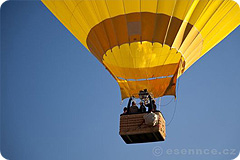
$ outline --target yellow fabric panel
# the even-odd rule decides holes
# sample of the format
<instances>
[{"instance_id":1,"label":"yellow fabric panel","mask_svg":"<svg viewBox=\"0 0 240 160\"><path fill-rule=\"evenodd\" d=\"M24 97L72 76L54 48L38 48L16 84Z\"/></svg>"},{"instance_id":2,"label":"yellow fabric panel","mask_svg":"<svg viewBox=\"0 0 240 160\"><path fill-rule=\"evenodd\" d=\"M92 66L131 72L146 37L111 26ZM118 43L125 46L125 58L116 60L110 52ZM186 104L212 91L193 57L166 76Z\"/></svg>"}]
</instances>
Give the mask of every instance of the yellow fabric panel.
<instances>
[{"instance_id":1,"label":"yellow fabric panel","mask_svg":"<svg viewBox=\"0 0 240 160\"><path fill-rule=\"evenodd\" d=\"M149 12L156 13L157 11L157 5L158 1L156 0L141 0L141 12Z\"/></svg>"},{"instance_id":2,"label":"yellow fabric panel","mask_svg":"<svg viewBox=\"0 0 240 160\"><path fill-rule=\"evenodd\" d=\"M210 50L212 48L224 38L230 33L237 27L238 27L240 20L240 11L238 6L236 5L232 8L231 12L221 19L219 19L217 25L213 26L211 32L208 33L204 39L204 47L202 52L203 54Z\"/></svg>"},{"instance_id":3,"label":"yellow fabric panel","mask_svg":"<svg viewBox=\"0 0 240 160\"><path fill-rule=\"evenodd\" d=\"M104 61L108 62L113 65L118 66L123 66L122 62L123 64L122 60L119 47L117 46L113 48L111 49L113 50L108 50L104 56L104 58L103 56Z\"/></svg>"},{"instance_id":4,"label":"yellow fabric panel","mask_svg":"<svg viewBox=\"0 0 240 160\"><path fill-rule=\"evenodd\" d=\"M71 19L72 15L72 14L69 9L65 2L63 1L56 1L54 2L55 10L56 14L60 17L61 17L61 20L65 22L67 22Z\"/></svg>"},{"instance_id":5,"label":"yellow fabric panel","mask_svg":"<svg viewBox=\"0 0 240 160\"><path fill-rule=\"evenodd\" d=\"M164 63L160 61L162 60L165 59L163 58L167 56L169 48L167 45L163 45L159 43L153 43L153 51L152 60L150 60L150 64L152 65L148 65L150 66L148 67L161 65Z\"/></svg>"},{"instance_id":6,"label":"yellow fabric panel","mask_svg":"<svg viewBox=\"0 0 240 160\"><path fill-rule=\"evenodd\" d=\"M86 33L90 33L89 32L93 26L97 24L99 21L95 15L96 14L93 7L92 6L90 2L91 1L83 1L77 2L80 3L76 6L77 10L76 8L72 14L76 17L76 18L79 23Z\"/></svg>"},{"instance_id":7,"label":"yellow fabric panel","mask_svg":"<svg viewBox=\"0 0 240 160\"><path fill-rule=\"evenodd\" d=\"M120 81L122 82L118 82L120 88L121 94L121 98L124 99L130 97L131 97L130 93L128 92L129 88L127 81Z\"/></svg>"},{"instance_id":8,"label":"yellow fabric panel","mask_svg":"<svg viewBox=\"0 0 240 160\"><path fill-rule=\"evenodd\" d=\"M235 4L234 3L234 8L233 6L231 12L228 11L222 19L221 18L217 18L218 22L216 25L208 25L208 28L209 32L206 36L202 42L203 44L200 43L201 39L203 39L199 37L198 40L199 42L197 42L197 38L196 37L192 44L189 48L191 49L184 51L184 55L186 62L186 64L185 71L200 58L207 52L223 39L230 33L239 25L240 19L240 12L239 8L240 7ZM222 14L222 12L218 12L218 14ZM231 2L233 1L227 1L229 2L227 3ZM211 20L208 22L211 23ZM201 34L197 35L200 36L200 35Z\"/></svg>"},{"instance_id":9,"label":"yellow fabric panel","mask_svg":"<svg viewBox=\"0 0 240 160\"><path fill-rule=\"evenodd\" d=\"M194 0L177 0L177 2L174 9L173 16L182 20L184 20L186 15L189 10L189 9L191 6Z\"/></svg>"},{"instance_id":10,"label":"yellow fabric panel","mask_svg":"<svg viewBox=\"0 0 240 160\"><path fill-rule=\"evenodd\" d=\"M79 2L80 1L68 0L66 4L64 0L63 1L70 11L73 12L76 8Z\"/></svg>"},{"instance_id":11,"label":"yellow fabric panel","mask_svg":"<svg viewBox=\"0 0 240 160\"><path fill-rule=\"evenodd\" d=\"M57 18L56 14L56 11L55 2L51 0L47 0L49 1L42 1L45 6L53 13L54 13L54 14Z\"/></svg>"},{"instance_id":12,"label":"yellow fabric panel","mask_svg":"<svg viewBox=\"0 0 240 160\"><path fill-rule=\"evenodd\" d=\"M220 34L216 34L215 37L211 38L213 39L213 41L209 40L211 41L209 43L204 45L205 49L204 47L203 49L201 45L198 45L198 46L191 48L195 50L191 51L190 52L195 54L189 54L189 52L185 52L189 56L185 57L186 62L185 71L193 64L198 60L209 50L214 47L213 44L210 43L213 42L217 43L215 45L221 41L221 38L225 38ZM231 31L228 30L224 28L221 29L226 32L226 35L230 33ZM234 22L236 22L235 20ZM216 40L218 41L215 41ZM210 48L207 48L208 47Z\"/></svg>"},{"instance_id":13,"label":"yellow fabric panel","mask_svg":"<svg viewBox=\"0 0 240 160\"><path fill-rule=\"evenodd\" d=\"M172 48L167 58L164 63L164 64L168 64L177 63L179 62L181 58L181 54L178 53L176 49Z\"/></svg>"},{"instance_id":14,"label":"yellow fabric panel","mask_svg":"<svg viewBox=\"0 0 240 160\"><path fill-rule=\"evenodd\" d=\"M198 47L198 46L202 47L203 45L203 43L202 38L200 34L199 33L196 37L188 47L187 50L185 50L184 54L183 52L183 57L186 59L184 60L188 59L191 54L195 55L193 54L195 54L194 49Z\"/></svg>"},{"instance_id":15,"label":"yellow fabric panel","mask_svg":"<svg viewBox=\"0 0 240 160\"><path fill-rule=\"evenodd\" d=\"M125 7L125 12L127 13L140 12L140 0L123 0Z\"/></svg>"},{"instance_id":16,"label":"yellow fabric panel","mask_svg":"<svg viewBox=\"0 0 240 160\"><path fill-rule=\"evenodd\" d=\"M226 26L222 27L220 31L219 29L219 34L215 34L214 36L210 38L210 37L209 35L209 40L205 42L207 44L205 44L203 49L202 51L202 55L209 51L211 49L227 36L229 34L237 27L240 25L238 24L237 23L236 18L234 22L234 20L230 22L229 26ZM232 27L233 26L235 26L235 28ZM239 17L240 15L240 14L238 15ZM231 27L229 27L230 25L231 25ZM239 18L238 19L239 21Z\"/></svg>"},{"instance_id":17,"label":"yellow fabric panel","mask_svg":"<svg viewBox=\"0 0 240 160\"><path fill-rule=\"evenodd\" d=\"M96 16L98 16L100 20L98 23L110 17L108 10L108 7L105 0L91 0L92 4L93 2L94 9L97 13L96 12Z\"/></svg>"},{"instance_id":18,"label":"yellow fabric panel","mask_svg":"<svg viewBox=\"0 0 240 160\"><path fill-rule=\"evenodd\" d=\"M181 58L181 54L177 53L177 49L170 49L170 47L166 45L162 46L161 44L157 43L153 44L149 42L139 43L130 43L130 46L133 46L132 52L133 51L137 53L132 54L129 44L124 44L119 47L115 47L111 50L107 51L106 57L104 54L104 59L103 63L108 69L115 77L115 78L120 77L126 79L144 79L148 78L166 76L173 75L177 69L177 65ZM137 46L139 48L133 48ZM154 55L156 56L151 56L151 54ZM135 63L132 62L135 61Z\"/></svg>"},{"instance_id":19,"label":"yellow fabric panel","mask_svg":"<svg viewBox=\"0 0 240 160\"><path fill-rule=\"evenodd\" d=\"M206 6L209 2L209 0L200 0L197 5L194 11L193 12L193 13L189 21L190 24L195 24L196 22L199 18Z\"/></svg>"},{"instance_id":20,"label":"yellow fabric panel","mask_svg":"<svg viewBox=\"0 0 240 160\"><path fill-rule=\"evenodd\" d=\"M107 5L108 9L109 12L111 17L116 17L114 16L125 14L124 10L123 1L124 0L106 0Z\"/></svg>"},{"instance_id":21,"label":"yellow fabric panel","mask_svg":"<svg viewBox=\"0 0 240 160\"><path fill-rule=\"evenodd\" d=\"M198 21L193 25L200 31L208 21L214 14L221 4L224 3L224 0L211 0L213 1L209 1L209 2L202 12L198 19Z\"/></svg>"},{"instance_id":22,"label":"yellow fabric panel","mask_svg":"<svg viewBox=\"0 0 240 160\"><path fill-rule=\"evenodd\" d=\"M203 55L212 48L230 33L234 29L239 25L240 21L240 9L238 5L234 2L230 0L224 1L210 1L207 3L200 2L195 9L202 10L200 17L198 11L194 12L189 21L196 22L195 26L191 30L184 41L179 50L182 53L186 63L185 71ZM200 34L199 35L198 30L201 30ZM198 18L193 16L198 15ZM206 6L204 7L201 6Z\"/></svg>"},{"instance_id":23,"label":"yellow fabric panel","mask_svg":"<svg viewBox=\"0 0 240 160\"><path fill-rule=\"evenodd\" d=\"M131 66L135 66L135 62L136 63L133 56L131 55L131 51L130 46L127 42L126 44L124 44L120 46L120 50L122 54L121 55L122 59L120 60L122 60L122 64L119 66L125 67L126 67L126 68ZM110 53L111 56L116 56L112 53Z\"/></svg>"},{"instance_id":24,"label":"yellow fabric panel","mask_svg":"<svg viewBox=\"0 0 240 160\"><path fill-rule=\"evenodd\" d=\"M157 9L157 13L160 13L165 14L171 16L173 13L177 0L159 0Z\"/></svg>"},{"instance_id":25,"label":"yellow fabric panel","mask_svg":"<svg viewBox=\"0 0 240 160\"><path fill-rule=\"evenodd\" d=\"M119 77L126 79L144 79L148 78L166 76L173 75L177 69L176 67L179 62L181 58L181 54L177 52L177 50L166 45L162 45L156 42L155 43L145 42L141 43L137 42L134 42L130 44L124 44L119 47L117 46L112 49L107 51L103 58L103 63L108 69L116 78Z\"/></svg>"},{"instance_id":26,"label":"yellow fabric panel","mask_svg":"<svg viewBox=\"0 0 240 160\"><path fill-rule=\"evenodd\" d=\"M87 20L90 27L91 28L103 20L107 18L109 18L106 5L103 4L102 0L96 1L88 0L84 0L82 4L81 2L78 6L81 11L81 12L85 18ZM101 9L99 3L102 4Z\"/></svg>"},{"instance_id":27,"label":"yellow fabric panel","mask_svg":"<svg viewBox=\"0 0 240 160\"><path fill-rule=\"evenodd\" d=\"M150 92L155 96L153 97L158 97L163 96L172 78L163 78L161 79L157 79L145 81L132 81L118 80L118 84L119 84L121 90L122 98L123 99L127 98L131 96L135 96L137 99L139 91L144 89L147 88L149 92Z\"/></svg>"},{"instance_id":28,"label":"yellow fabric panel","mask_svg":"<svg viewBox=\"0 0 240 160\"><path fill-rule=\"evenodd\" d=\"M124 44L119 47L119 45L111 49L113 50L108 50L104 56L103 55L104 63L120 67L131 68L143 68L154 67L156 66L169 64L176 63L180 60L181 54L177 52L177 50L173 48L171 49L169 46L165 45L162 46L161 44L156 42L152 44L151 42L146 42L146 41L141 43L139 42L135 42L128 44Z\"/></svg>"},{"instance_id":29,"label":"yellow fabric panel","mask_svg":"<svg viewBox=\"0 0 240 160\"><path fill-rule=\"evenodd\" d=\"M90 22L86 20L80 11L79 6L83 6L78 4L81 3L79 2L84 3L83 1L58 1L44 0L42 1L49 9L68 30L87 48L86 39L87 35L91 28L89 25ZM89 7L89 5L87 5L86 8ZM86 14L89 13L88 11Z\"/></svg>"},{"instance_id":30,"label":"yellow fabric panel","mask_svg":"<svg viewBox=\"0 0 240 160\"><path fill-rule=\"evenodd\" d=\"M110 72L115 74L113 75L117 78L132 79L138 80L141 79L145 79L155 77L159 77L175 75L174 74L177 69L178 65L178 63L176 63L165 65L153 67L145 68L126 68L115 66L105 63L103 64L108 68Z\"/></svg>"},{"instance_id":31,"label":"yellow fabric panel","mask_svg":"<svg viewBox=\"0 0 240 160\"><path fill-rule=\"evenodd\" d=\"M190 54L185 60L186 64L185 68L186 70L195 62L201 57L202 46L200 45L199 45L195 47L192 52L195 54Z\"/></svg>"},{"instance_id":32,"label":"yellow fabric panel","mask_svg":"<svg viewBox=\"0 0 240 160\"><path fill-rule=\"evenodd\" d=\"M187 21L187 23L190 19L194 11L200 0L194 0L191 6L187 12L186 16L185 17L184 21Z\"/></svg>"},{"instance_id":33,"label":"yellow fabric panel","mask_svg":"<svg viewBox=\"0 0 240 160\"><path fill-rule=\"evenodd\" d=\"M67 25L65 25L66 29L67 27L68 29L81 43L88 49L88 47L86 41L87 34L82 28L76 18L73 17L71 20L71 22Z\"/></svg>"},{"instance_id":34,"label":"yellow fabric panel","mask_svg":"<svg viewBox=\"0 0 240 160\"><path fill-rule=\"evenodd\" d=\"M63 2L65 1L58 1L58 3L55 3L55 1L48 0L44 0L42 1L48 8L57 18L74 36L87 48L86 40L87 34L78 23L76 19L74 17L72 18L68 20L66 18L62 18L62 15L65 13L63 12L67 12L69 18L71 13L68 9L67 11L67 5ZM64 6L65 4L65 7L56 7L60 5L60 6ZM58 14L58 12L62 12L62 14ZM78 27L79 29L77 30L74 28ZM61 8L66 8L63 10L61 10ZM70 24L69 22L71 20ZM73 26L75 27L72 27Z\"/></svg>"},{"instance_id":35,"label":"yellow fabric panel","mask_svg":"<svg viewBox=\"0 0 240 160\"><path fill-rule=\"evenodd\" d=\"M212 27L213 29L217 24L219 27L219 21L221 21L233 7L236 3L232 1L227 1L227 0L223 2L207 22L204 27L203 27L201 31L201 34L204 40L205 38L209 33L210 32L212 31ZM233 14L236 12L232 12L228 14L231 16L231 17L235 15ZM229 18L228 20L230 20Z\"/></svg>"},{"instance_id":36,"label":"yellow fabric panel","mask_svg":"<svg viewBox=\"0 0 240 160\"><path fill-rule=\"evenodd\" d=\"M178 51L181 44L182 44L185 31L188 23L185 21L184 21L181 26L173 43L172 47L177 49Z\"/></svg>"},{"instance_id":37,"label":"yellow fabric panel","mask_svg":"<svg viewBox=\"0 0 240 160\"><path fill-rule=\"evenodd\" d=\"M179 51L181 52L184 57L184 55L185 53L188 48L192 45L193 45L193 41L198 37L196 36L200 36L198 38L198 42L196 43L202 43L203 39L201 36L201 34L199 34L198 30L194 27L192 27L189 33L186 37L184 41L180 47Z\"/></svg>"}]
</instances>

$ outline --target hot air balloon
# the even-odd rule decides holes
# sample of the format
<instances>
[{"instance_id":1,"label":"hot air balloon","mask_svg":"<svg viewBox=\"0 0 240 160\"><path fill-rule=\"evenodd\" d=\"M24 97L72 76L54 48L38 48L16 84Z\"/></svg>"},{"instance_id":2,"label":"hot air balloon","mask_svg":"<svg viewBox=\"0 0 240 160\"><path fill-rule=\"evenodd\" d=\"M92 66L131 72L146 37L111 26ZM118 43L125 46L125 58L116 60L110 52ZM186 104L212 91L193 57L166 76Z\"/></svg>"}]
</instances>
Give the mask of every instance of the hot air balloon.
<instances>
[{"instance_id":1,"label":"hot air balloon","mask_svg":"<svg viewBox=\"0 0 240 160\"><path fill-rule=\"evenodd\" d=\"M161 97L167 95L176 96L176 83L178 78L193 64L235 29L240 23L240 8L236 1L230 0L58 0L42 0L43 3L59 20L105 67L118 83L121 91L122 100L133 96L139 99L139 92L145 90L154 97ZM138 123L143 119L141 114L136 115L127 115L121 116L120 123L120 134L126 143L135 143L165 140L165 122L161 113L157 113L158 121L156 126L149 129L146 126L144 131L138 128L130 132L129 124L132 119L133 124ZM139 122L135 121L137 118Z\"/></svg>"}]
</instances>

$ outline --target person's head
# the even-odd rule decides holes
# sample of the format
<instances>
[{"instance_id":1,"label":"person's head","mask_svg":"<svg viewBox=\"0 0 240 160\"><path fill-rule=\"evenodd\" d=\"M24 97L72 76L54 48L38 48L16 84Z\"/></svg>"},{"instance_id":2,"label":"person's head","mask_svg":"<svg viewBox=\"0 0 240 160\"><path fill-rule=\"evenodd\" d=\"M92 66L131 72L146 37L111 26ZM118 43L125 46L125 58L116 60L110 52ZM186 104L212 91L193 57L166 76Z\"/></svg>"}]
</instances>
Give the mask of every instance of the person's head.
<instances>
[{"instance_id":1,"label":"person's head","mask_svg":"<svg viewBox=\"0 0 240 160\"><path fill-rule=\"evenodd\" d=\"M153 99L152 98L152 103L155 104L155 100Z\"/></svg>"},{"instance_id":2,"label":"person's head","mask_svg":"<svg viewBox=\"0 0 240 160\"><path fill-rule=\"evenodd\" d=\"M127 107L124 107L123 112L126 113L127 111Z\"/></svg>"},{"instance_id":3,"label":"person's head","mask_svg":"<svg viewBox=\"0 0 240 160\"><path fill-rule=\"evenodd\" d=\"M143 102L141 100L140 105L143 105Z\"/></svg>"},{"instance_id":4,"label":"person's head","mask_svg":"<svg viewBox=\"0 0 240 160\"><path fill-rule=\"evenodd\" d=\"M132 101L132 106L135 106L136 104L136 102L134 101Z\"/></svg>"}]
</instances>

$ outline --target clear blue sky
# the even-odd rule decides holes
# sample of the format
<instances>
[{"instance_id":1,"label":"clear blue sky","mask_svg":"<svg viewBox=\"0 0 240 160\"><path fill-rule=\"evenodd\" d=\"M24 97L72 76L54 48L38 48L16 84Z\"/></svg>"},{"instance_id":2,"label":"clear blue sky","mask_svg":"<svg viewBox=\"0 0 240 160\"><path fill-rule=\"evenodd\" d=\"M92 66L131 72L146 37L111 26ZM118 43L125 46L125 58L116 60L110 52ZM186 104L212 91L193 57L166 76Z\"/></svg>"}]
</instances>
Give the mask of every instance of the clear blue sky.
<instances>
[{"instance_id":1,"label":"clear blue sky","mask_svg":"<svg viewBox=\"0 0 240 160\"><path fill-rule=\"evenodd\" d=\"M20 2L13 1L4 3L1 9L1 153L10 160L78 160L82 159L89 160L101 159L112 160L130 160L134 159L143 160L149 159L153 160L162 159L170 160L174 159L193 160L230 160L237 156L240 148L240 115L239 93L240 69L240 54L239 50L240 40L240 28L237 29L195 64L180 78L180 82L176 115L171 125L167 127L167 137L165 142L134 145L126 145L118 135L119 123L119 115L122 111L120 104L121 100L119 87L115 81L99 62L70 33L50 12L41 2L25 1ZM167 153L167 149L203 149L215 149L220 152L224 149L235 150L235 154L221 155L210 154L198 155L171 154ZM161 109L168 123L171 118L174 108L174 102ZM159 147L163 148L163 154L157 157L158 151L152 152ZM166 98L163 103L167 103L170 99Z\"/></svg>"}]
</instances>

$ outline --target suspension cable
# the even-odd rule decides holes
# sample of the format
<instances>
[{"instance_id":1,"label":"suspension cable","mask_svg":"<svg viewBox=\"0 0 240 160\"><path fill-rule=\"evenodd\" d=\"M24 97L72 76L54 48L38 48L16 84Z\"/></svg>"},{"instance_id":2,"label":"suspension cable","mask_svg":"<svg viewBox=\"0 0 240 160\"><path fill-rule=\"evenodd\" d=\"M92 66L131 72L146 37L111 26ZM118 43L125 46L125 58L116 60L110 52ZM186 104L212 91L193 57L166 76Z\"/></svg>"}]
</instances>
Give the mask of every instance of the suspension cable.
<instances>
[{"instance_id":1,"label":"suspension cable","mask_svg":"<svg viewBox=\"0 0 240 160\"><path fill-rule=\"evenodd\" d=\"M161 105L160 103L161 108L163 106L167 106L174 100L174 96L168 103Z\"/></svg>"},{"instance_id":2,"label":"suspension cable","mask_svg":"<svg viewBox=\"0 0 240 160\"><path fill-rule=\"evenodd\" d=\"M178 99L176 99L175 102L174 111L170 121L165 125L168 126L172 123L172 122L175 116L175 114L176 112ZM178 96L178 93L180 78L177 83L177 92L176 92Z\"/></svg>"}]
</instances>

